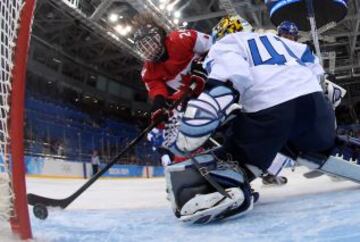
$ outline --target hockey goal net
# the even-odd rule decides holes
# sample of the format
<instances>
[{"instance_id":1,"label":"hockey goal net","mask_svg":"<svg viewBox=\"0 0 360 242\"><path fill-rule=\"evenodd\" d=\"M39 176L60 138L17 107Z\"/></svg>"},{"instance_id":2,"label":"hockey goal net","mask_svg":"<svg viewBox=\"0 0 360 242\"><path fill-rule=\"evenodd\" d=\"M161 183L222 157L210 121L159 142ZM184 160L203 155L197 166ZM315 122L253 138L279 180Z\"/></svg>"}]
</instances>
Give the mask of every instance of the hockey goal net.
<instances>
[{"instance_id":1,"label":"hockey goal net","mask_svg":"<svg viewBox=\"0 0 360 242\"><path fill-rule=\"evenodd\" d=\"M33 12L35 4L35 0L0 0L0 241L3 241L5 234L12 232L19 235L23 239L31 238L31 231L27 206L23 149L24 103L25 78L27 55L29 44Z\"/></svg>"}]
</instances>

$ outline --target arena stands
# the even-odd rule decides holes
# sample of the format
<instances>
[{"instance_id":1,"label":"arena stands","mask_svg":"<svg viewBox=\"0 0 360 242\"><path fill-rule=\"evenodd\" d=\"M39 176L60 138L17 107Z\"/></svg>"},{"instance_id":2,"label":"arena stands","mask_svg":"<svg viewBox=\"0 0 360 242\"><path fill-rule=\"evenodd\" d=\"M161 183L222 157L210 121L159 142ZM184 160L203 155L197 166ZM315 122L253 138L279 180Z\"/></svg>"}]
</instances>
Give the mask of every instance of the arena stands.
<instances>
[{"instance_id":1,"label":"arena stands","mask_svg":"<svg viewBox=\"0 0 360 242\"><path fill-rule=\"evenodd\" d=\"M89 162L91 154L93 150L98 150L100 154L100 158L102 162L107 162L113 157L132 139L136 136L140 129L140 127L131 122L120 121L102 114L97 116L84 112L80 108L73 105L49 98L40 97L28 93L26 99L26 121L25 125L26 141L26 153L33 155L49 155L78 161ZM147 141L143 141L133 150L120 161L124 164L143 164L159 165L159 159L156 153L152 151Z\"/></svg>"}]
</instances>

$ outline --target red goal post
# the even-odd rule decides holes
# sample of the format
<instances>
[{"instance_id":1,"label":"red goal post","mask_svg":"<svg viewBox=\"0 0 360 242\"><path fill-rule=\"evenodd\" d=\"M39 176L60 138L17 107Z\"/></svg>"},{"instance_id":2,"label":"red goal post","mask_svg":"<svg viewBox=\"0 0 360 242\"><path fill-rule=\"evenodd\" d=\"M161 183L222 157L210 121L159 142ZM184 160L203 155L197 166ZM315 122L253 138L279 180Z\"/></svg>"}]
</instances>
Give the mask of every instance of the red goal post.
<instances>
[{"instance_id":1,"label":"red goal post","mask_svg":"<svg viewBox=\"0 0 360 242\"><path fill-rule=\"evenodd\" d=\"M25 79L27 60L35 2L35 0L1 0L0 3L0 223L5 223L10 222L11 228L13 232L19 235L21 239L28 239L32 237L26 194L24 155L24 113L25 91Z\"/></svg>"}]
</instances>

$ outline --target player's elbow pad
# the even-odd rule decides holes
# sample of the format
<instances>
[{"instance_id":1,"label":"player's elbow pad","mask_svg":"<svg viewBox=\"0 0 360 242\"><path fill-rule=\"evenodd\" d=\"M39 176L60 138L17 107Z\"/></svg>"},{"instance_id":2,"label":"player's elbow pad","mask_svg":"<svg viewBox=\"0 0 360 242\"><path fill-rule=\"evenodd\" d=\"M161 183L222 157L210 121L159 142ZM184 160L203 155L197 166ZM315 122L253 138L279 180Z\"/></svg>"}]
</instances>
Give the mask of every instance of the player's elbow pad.
<instances>
[{"instance_id":1,"label":"player's elbow pad","mask_svg":"<svg viewBox=\"0 0 360 242\"><path fill-rule=\"evenodd\" d=\"M201 147L220 125L224 122L232 111L240 108L240 106L237 102L238 98L238 94L232 88L222 85L213 88L200 94L198 98L189 101L181 122L178 135L176 142L176 148L183 152L191 152Z\"/></svg>"}]
</instances>

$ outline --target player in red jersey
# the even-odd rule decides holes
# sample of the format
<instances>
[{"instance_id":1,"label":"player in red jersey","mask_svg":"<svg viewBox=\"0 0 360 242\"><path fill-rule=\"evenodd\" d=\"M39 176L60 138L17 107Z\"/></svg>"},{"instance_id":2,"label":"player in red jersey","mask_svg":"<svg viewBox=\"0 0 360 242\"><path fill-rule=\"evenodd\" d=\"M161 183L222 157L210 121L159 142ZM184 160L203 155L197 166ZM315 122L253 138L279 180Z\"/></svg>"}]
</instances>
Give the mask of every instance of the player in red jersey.
<instances>
[{"instance_id":1,"label":"player in red jersey","mask_svg":"<svg viewBox=\"0 0 360 242\"><path fill-rule=\"evenodd\" d=\"M156 120L163 115L167 115L166 111L168 104L181 98L192 83L196 84L192 94L197 96L203 89L207 75L206 72L202 67L202 60L208 51L212 43L210 36L206 34L190 29L184 30L175 30L168 33L149 16L141 16L139 15L134 18L134 23L138 28L134 35L134 43L137 50L142 56L144 60L144 64L141 74L152 103L151 116L152 121ZM152 142L152 136L157 135L161 135L154 129L147 138Z\"/></svg>"},{"instance_id":2,"label":"player in red jersey","mask_svg":"<svg viewBox=\"0 0 360 242\"><path fill-rule=\"evenodd\" d=\"M135 22L139 27L135 34L134 42L136 48L144 59L144 63L141 75L144 82L153 105L152 110L152 118L154 119L161 111L161 109L166 107L166 102L177 100L181 97L192 82L196 82L197 86L195 94L201 92L205 82L206 73L202 68L202 64L201 60L208 51L211 45L211 40L210 36L190 29L186 30L176 30L167 34L165 30L157 24L148 16L135 18Z\"/></svg>"}]
</instances>

